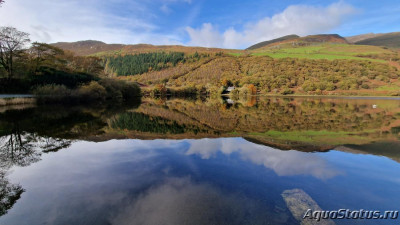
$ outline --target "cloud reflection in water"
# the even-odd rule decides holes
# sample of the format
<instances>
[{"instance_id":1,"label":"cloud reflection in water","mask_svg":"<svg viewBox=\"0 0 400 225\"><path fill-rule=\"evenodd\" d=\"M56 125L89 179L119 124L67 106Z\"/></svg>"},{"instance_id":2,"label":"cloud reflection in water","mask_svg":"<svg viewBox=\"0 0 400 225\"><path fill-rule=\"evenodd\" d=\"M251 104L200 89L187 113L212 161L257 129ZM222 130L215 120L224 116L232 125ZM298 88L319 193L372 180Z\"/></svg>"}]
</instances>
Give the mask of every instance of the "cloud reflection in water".
<instances>
[{"instance_id":1,"label":"cloud reflection in water","mask_svg":"<svg viewBox=\"0 0 400 225\"><path fill-rule=\"evenodd\" d=\"M331 178L342 173L338 169L334 168L330 165L318 154L301 152L292 150L288 151L284 151L261 145L251 143L241 138L221 138L217 139L212 139L190 140L189 142L191 145L186 154L189 155L197 155L204 159L209 159L214 156L219 152L225 155L230 155L234 153L239 154L240 158L258 165L262 165L273 170L278 176L306 175L310 175L320 179L326 179Z\"/></svg>"}]
</instances>

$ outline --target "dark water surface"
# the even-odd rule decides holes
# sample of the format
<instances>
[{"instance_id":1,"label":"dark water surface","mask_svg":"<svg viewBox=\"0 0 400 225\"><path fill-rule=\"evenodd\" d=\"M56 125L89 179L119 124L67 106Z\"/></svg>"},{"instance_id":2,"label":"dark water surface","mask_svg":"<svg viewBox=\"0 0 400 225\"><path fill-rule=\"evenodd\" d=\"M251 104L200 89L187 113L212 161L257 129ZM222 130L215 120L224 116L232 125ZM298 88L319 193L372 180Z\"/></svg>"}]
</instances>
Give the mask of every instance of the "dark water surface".
<instances>
[{"instance_id":1,"label":"dark water surface","mask_svg":"<svg viewBox=\"0 0 400 225\"><path fill-rule=\"evenodd\" d=\"M243 100L225 100L143 99L139 102L117 107L67 107L55 106L23 108L0 108L0 220L0 224L226 224L301 224L294 212L302 209L300 204L296 210L287 205L288 200L283 193L289 190L299 190L323 210L400 210L400 101L372 99L266 98L261 99L252 98ZM399 220L333 220L337 224L399 224Z\"/></svg>"}]
</instances>

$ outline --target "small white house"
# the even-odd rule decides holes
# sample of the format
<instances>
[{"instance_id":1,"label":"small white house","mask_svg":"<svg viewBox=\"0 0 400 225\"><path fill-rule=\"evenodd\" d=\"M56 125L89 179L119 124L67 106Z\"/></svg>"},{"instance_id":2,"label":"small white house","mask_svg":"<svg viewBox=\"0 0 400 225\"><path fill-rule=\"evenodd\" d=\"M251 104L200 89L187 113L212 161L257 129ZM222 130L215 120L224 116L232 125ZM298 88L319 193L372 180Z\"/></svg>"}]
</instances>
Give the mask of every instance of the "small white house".
<instances>
[{"instance_id":1,"label":"small white house","mask_svg":"<svg viewBox=\"0 0 400 225\"><path fill-rule=\"evenodd\" d=\"M235 87L233 86L231 86L226 89L227 92L231 92L231 91L235 90Z\"/></svg>"}]
</instances>

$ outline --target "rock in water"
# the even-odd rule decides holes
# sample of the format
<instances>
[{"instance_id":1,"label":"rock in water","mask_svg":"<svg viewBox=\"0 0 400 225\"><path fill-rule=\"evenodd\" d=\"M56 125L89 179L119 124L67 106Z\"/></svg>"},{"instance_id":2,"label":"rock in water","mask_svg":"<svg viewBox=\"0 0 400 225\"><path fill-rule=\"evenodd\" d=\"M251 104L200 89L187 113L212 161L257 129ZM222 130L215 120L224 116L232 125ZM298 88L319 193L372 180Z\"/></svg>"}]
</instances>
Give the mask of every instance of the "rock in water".
<instances>
[{"instance_id":1,"label":"rock in water","mask_svg":"<svg viewBox=\"0 0 400 225\"><path fill-rule=\"evenodd\" d=\"M318 220L310 218L303 218L306 212L311 209L313 213L315 211L320 211L322 210L316 202L306 193L300 189L293 189L291 190L286 190L281 194L285 201L287 206L291 212L294 218L301 222L301 225L336 225L333 221L329 219L324 219Z\"/></svg>"}]
</instances>

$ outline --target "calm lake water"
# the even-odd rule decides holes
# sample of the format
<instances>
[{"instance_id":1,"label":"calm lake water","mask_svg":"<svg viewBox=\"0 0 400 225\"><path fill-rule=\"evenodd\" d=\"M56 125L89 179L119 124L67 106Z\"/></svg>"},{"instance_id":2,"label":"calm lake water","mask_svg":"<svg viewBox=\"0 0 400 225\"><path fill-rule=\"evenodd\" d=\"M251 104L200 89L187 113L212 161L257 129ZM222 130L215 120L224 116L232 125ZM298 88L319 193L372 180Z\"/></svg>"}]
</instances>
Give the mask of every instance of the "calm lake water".
<instances>
[{"instance_id":1,"label":"calm lake water","mask_svg":"<svg viewBox=\"0 0 400 225\"><path fill-rule=\"evenodd\" d=\"M277 98L250 98L246 99L145 99L120 106L77 106L73 107L51 106L0 108L0 224L10 225L17 224L155 224L301 224L295 212L305 213L302 203L294 207L289 205L290 200L285 193L295 190L310 199L313 205L324 210L400 210L400 101L387 99ZM326 221L320 224L400 224L399 219L382 220L340 220Z\"/></svg>"}]
</instances>

